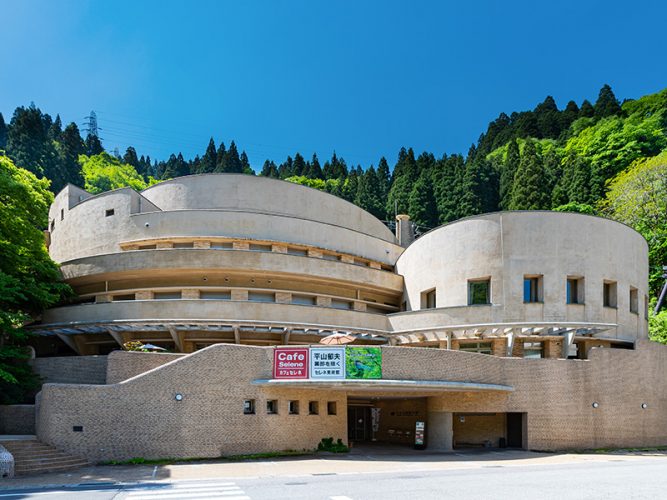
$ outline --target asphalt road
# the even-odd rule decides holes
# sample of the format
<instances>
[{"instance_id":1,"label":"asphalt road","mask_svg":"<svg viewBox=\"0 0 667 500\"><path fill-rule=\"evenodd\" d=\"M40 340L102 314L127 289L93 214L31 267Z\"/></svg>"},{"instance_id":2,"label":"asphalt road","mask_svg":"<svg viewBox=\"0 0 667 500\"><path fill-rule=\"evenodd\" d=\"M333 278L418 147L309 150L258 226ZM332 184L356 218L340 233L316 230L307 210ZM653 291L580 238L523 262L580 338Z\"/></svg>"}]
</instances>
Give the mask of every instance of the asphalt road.
<instances>
[{"instance_id":1,"label":"asphalt road","mask_svg":"<svg viewBox=\"0 0 667 500\"><path fill-rule=\"evenodd\" d=\"M457 499L541 499L656 499L667 498L667 460L637 460L627 461L620 457L609 461L586 464L557 464L533 466L483 466L474 469L395 473L352 473L315 475L160 482L121 486L113 484L19 490L0 490L0 500L30 499L51 500L199 500L222 499L226 500L271 499L279 500L308 499L328 500Z\"/></svg>"}]
</instances>

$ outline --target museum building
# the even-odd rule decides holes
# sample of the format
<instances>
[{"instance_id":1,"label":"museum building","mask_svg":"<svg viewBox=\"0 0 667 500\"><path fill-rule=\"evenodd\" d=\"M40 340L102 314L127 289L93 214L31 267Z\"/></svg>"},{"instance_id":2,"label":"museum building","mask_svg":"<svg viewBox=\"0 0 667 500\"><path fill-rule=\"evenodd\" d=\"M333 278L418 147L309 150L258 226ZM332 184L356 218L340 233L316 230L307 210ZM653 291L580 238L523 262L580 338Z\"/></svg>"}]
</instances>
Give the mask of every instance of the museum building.
<instances>
[{"instance_id":1,"label":"museum building","mask_svg":"<svg viewBox=\"0 0 667 500\"><path fill-rule=\"evenodd\" d=\"M76 295L70 304L47 310L31 328L36 335L34 367L48 376L36 404L35 423L39 440L90 460L177 457L207 457L316 447L321 438L332 437L347 443L387 443L445 451L465 447L514 447L539 450L667 445L667 392L657 381L667 379L667 348L648 341L648 247L641 235L621 223L588 215L539 211L483 214L441 226L415 239L408 216L398 215L394 232L368 212L332 195L288 182L245 175L209 174L175 178L139 192L126 188L95 195L69 184L57 195L49 213L48 248ZM140 353L121 350L128 340L148 343L170 352ZM350 341L346 346L323 346L325 339Z\"/></svg>"}]
</instances>

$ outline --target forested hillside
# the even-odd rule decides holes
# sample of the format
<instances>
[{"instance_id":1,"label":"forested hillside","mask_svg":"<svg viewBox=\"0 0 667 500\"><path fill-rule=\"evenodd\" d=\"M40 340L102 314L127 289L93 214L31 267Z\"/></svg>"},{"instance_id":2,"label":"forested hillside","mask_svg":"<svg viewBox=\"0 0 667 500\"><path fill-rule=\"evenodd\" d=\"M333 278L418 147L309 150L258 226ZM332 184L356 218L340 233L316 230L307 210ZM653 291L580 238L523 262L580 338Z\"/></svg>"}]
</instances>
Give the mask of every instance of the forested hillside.
<instances>
[{"instance_id":1,"label":"forested hillside","mask_svg":"<svg viewBox=\"0 0 667 500\"><path fill-rule=\"evenodd\" d=\"M411 148L402 148L393 164L381 157L375 166L350 165L335 153L322 162L315 153L304 156L300 151L278 163L268 158L258 170L260 175L283 179L321 189L349 200L384 220L393 220L394 213L408 213L421 232L461 217L497 210L550 209L599 213L628 223L644 234L651 246L651 284L654 292L661 283L661 264L667 264L667 226L665 176L667 166L667 90L620 103L609 86L604 85L595 103L570 101L561 110L550 95L532 110L499 115L464 155L454 154L437 157L429 152L415 153ZM53 118L32 105L17 108L8 124L0 117L0 147L19 166L51 180L51 190L56 193L68 182L99 192L127 185L140 189L160 180L188 174L216 172L255 174L246 154L233 142L218 144L211 138L202 155L188 160L179 153L172 154L166 161L156 161L130 147L123 155L106 153L100 140L94 134L82 137L76 124L71 123L64 128L59 117Z\"/></svg>"}]
</instances>

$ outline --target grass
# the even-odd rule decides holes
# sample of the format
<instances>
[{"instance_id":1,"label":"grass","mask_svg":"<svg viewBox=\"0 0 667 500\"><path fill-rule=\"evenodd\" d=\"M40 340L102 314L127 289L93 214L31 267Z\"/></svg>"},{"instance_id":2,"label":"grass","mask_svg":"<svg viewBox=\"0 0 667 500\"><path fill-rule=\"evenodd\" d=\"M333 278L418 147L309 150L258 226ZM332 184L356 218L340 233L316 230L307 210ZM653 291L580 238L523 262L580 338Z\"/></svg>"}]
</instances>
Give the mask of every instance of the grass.
<instances>
[{"instance_id":1,"label":"grass","mask_svg":"<svg viewBox=\"0 0 667 500\"><path fill-rule=\"evenodd\" d=\"M167 465L177 463L204 461L232 461L257 460L261 459L312 455L316 452L312 450L285 450L281 451L252 454L223 456L218 458L204 457L147 459L142 457L136 457L128 460L116 461L111 461L101 462L100 465Z\"/></svg>"}]
</instances>

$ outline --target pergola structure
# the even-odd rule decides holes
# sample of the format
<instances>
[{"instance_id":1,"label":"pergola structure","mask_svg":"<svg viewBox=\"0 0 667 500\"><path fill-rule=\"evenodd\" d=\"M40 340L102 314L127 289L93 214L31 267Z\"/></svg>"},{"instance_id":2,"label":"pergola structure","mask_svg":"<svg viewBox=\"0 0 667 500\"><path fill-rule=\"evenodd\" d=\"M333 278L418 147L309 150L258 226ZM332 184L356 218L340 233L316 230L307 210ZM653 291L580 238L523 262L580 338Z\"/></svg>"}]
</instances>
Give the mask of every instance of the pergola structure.
<instances>
[{"instance_id":1,"label":"pergola structure","mask_svg":"<svg viewBox=\"0 0 667 500\"><path fill-rule=\"evenodd\" d=\"M549 338L554 338L562 340L562 356L567 357L570 348L576 337L591 338L601 333L615 328L619 325L612 323L570 322L519 322L517 323L494 323L455 325L392 332L389 337L389 342L394 345L405 345L438 342L441 348L451 349L452 339L463 340L479 339L480 340L505 338L507 347L507 356L512 354L515 338L536 337L542 340ZM620 339L620 343L633 343Z\"/></svg>"},{"instance_id":2,"label":"pergola structure","mask_svg":"<svg viewBox=\"0 0 667 500\"><path fill-rule=\"evenodd\" d=\"M44 336L56 336L77 353L85 354L85 346L109 344L121 346L126 342L134 340L173 344L176 352L192 352L197 344L229 343L259 345L297 345L318 343L321 338L336 332L350 334L356 337L359 344L387 344L401 346L432 345L451 350L453 340L484 340L505 339L507 355L511 356L516 338L539 340L555 339L562 340L562 357L567 357L570 347L576 339L591 339L602 333L618 327L613 323L571 322L496 323L451 325L401 331L374 330L365 328L299 323L243 320L165 320L150 319L141 321L127 320L118 320L102 322L73 322L29 327L34 333ZM615 343L633 345L631 340L615 339Z\"/></svg>"}]
</instances>

